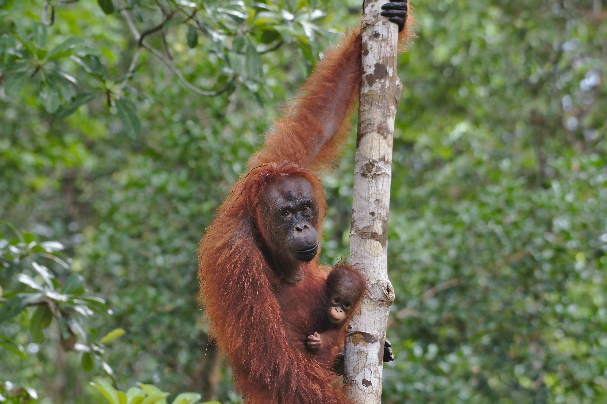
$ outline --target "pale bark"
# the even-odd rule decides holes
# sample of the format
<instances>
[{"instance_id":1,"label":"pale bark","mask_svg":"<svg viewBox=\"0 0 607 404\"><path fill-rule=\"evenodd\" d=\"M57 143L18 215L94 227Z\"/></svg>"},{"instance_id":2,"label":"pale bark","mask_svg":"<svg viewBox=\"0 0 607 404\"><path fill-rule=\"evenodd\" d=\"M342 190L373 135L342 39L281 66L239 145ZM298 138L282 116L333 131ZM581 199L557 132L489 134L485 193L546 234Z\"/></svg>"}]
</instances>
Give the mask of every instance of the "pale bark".
<instances>
[{"instance_id":1,"label":"pale bark","mask_svg":"<svg viewBox=\"0 0 607 404\"><path fill-rule=\"evenodd\" d=\"M345 348L345 366L344 381L349 398L355 403L380 403L383 365L383 348L390 307L394 299L394 291L387 274L387 244L393 138L396 109L402 93L402 86L396 73L398 32L397 26L380 16L380 8L384 1L365 0L361 31L362 39L362 56L363 74L360 92L359 117L353 198L352 226L350 236L350 260L352 265L361 271L367 282L367 289L357 313L349 324Z\"/></svg>"}]
</instances>

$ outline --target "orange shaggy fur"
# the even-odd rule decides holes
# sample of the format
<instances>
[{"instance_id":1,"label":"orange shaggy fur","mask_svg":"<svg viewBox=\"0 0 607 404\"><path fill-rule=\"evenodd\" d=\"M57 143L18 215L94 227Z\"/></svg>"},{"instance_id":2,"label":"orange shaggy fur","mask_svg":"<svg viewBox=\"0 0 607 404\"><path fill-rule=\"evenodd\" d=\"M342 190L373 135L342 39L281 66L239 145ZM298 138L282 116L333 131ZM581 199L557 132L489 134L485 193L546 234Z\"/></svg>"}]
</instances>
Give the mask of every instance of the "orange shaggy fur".
<instances>
[{"instance_id":1,"label":"orange shaggy fur","mask_svg":"<svg viewBox=\"0 0 607 404\"><path fill-rule=\"evenodd\" d=\"M294 285L288 285L277 276L266 260L259 246L259 223L266 218L260 217L258 208L261 196L268 184L281 176L302 176L312 185L315 199L319 206L319 239L326 207L323 189L316 175L334 161L348 132L347 120L358 97L361 69L361 40L357 29L345 37L341 44L326 55L302 89L297 102L288 108L283 118L277 121L269 133L264 147L250 159L248 172L237 182L201 241L198 255L201 296L211 327L211 332L220 350L226 354L232 368L236 385L248 404L284 403L303 404L315 403L328 404L348 402L332 370L324 366L298 342L301 332L315 331L313 313L322 299L327 271L318 265L318 254L310 263L301 263L305 271L304 279Z\"/></svg>"}]
</instances>

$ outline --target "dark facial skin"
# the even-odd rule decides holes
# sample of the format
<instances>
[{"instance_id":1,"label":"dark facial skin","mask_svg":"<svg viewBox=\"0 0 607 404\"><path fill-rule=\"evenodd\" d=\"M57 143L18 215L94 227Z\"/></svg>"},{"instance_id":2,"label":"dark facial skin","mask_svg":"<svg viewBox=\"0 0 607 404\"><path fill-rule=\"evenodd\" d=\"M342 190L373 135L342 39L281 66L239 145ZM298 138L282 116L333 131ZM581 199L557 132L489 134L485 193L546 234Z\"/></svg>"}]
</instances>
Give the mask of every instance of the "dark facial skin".
<instances>
[{"instance_id":1,"label":"dark facial skin","mask_svg":"<svg viewBox=\"0 0 607 404\"><path fill-rule=\"evenodd\" d=\"M264 192L260 200L260 213L263 219L259 221L264 227L266 238L265 242L270 251L273 269L288 283L296 283L303 278L303 270L300 264L313 260L318 251L318 234L316 230L319 219L318 206L314 199L312 186L305 178L293 176L286 176L269 185Z\"/></svg>"}]
</instances>

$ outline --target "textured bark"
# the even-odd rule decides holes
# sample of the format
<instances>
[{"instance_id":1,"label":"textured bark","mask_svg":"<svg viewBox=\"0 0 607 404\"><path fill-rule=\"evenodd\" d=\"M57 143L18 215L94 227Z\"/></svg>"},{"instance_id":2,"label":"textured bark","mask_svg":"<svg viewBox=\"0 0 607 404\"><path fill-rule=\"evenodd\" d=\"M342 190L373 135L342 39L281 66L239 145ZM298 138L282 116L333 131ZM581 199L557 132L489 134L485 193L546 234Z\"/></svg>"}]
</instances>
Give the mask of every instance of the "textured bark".
<instances>
[{"instance_id":1,"label":"textured bark","mask_svg":"<svg viewBox=\"0 0 607 404\"><path fill-rule=\"evenodd\" d=\"M383 365L383 348L390 307L394 299L394 291L387 274L387 248L392 152L395 113L403 89L396 72L398 27L380 16L380 8L384 1L365 0L361 30L362 38L362 58L363 74L360 91L359 117L353 198L352 226L350 236L351 264L362 272L367 281L368 287L356 314L349 325L345 349L345 369L344 380L349 398L355 403L380 403Z\"/></svg>"}]
</instances>

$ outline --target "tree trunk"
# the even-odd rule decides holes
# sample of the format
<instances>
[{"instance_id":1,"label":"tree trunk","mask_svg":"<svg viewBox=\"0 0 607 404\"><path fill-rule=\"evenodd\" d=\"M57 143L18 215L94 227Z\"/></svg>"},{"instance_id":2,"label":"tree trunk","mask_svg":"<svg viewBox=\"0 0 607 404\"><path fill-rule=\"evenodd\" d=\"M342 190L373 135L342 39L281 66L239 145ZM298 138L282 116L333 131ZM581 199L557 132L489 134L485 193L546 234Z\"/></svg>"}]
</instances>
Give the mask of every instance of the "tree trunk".
<instances>
[{"instance_id":1,"label":"tree trunk","mask_svg":"<svg viewBox=\"0 0 607 404\"><path fill-rule=\"evenodd\" d=\"M361 271L367 282L367 290L357 312L348 327L345 349L344 381L348 395L353 403L380 403L382 390L383 350L389 311L395 295L387 274L387 244L394 120L398 103L402 93L402 86L396 74L398 31L397 26L380 16L381 3L376 0L365 0L361 30L363 74L360 91L359 117L353 197L353 207L350 243L351 264Z\"/></svg>"}]
</instances>

